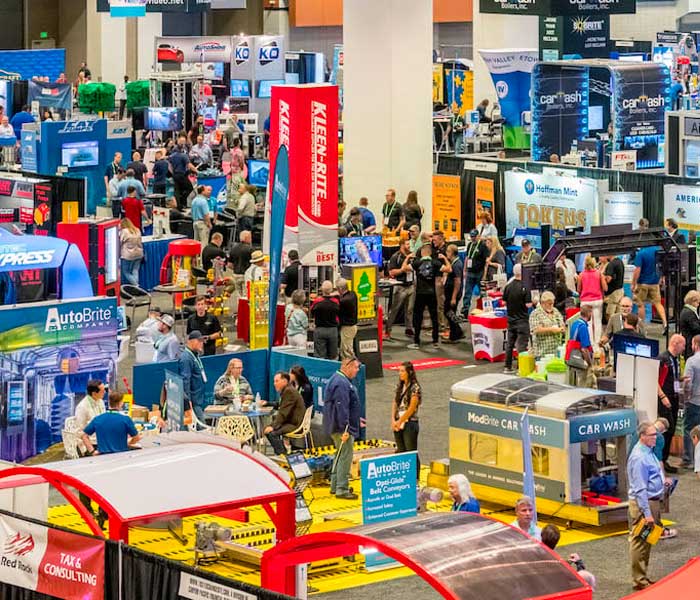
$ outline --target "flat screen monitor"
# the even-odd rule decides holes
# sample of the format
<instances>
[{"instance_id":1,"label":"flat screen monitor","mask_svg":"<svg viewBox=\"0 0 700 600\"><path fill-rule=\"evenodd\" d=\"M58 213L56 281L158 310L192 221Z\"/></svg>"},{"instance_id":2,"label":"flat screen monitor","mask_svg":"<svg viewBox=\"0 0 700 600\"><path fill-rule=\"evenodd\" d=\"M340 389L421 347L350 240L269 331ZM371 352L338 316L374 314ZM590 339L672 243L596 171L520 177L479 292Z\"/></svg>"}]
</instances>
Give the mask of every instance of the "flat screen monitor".
<instances>
[{"instance_id":1,"label":"flat screen monitor","mask_svg":"<svg viewBox=\"0 0 700 600\"><path fill-rule=\"evenodd\" d=\"M241 79L231 79L231 96L235 98L250 98L250 81Z\"/></svg>"},{"instance_id":2,"label":"flat screen monitor","mask_svg":"<svg viewBox=\"0 0 700 600\"><path fill-rule=\"evenodd\" d=\"M589 131L599 131L604 129L603 122L603 106L589 106L588 111L588 127Z\"/></svg>"},{"instance_id":3,"label":"flat screen monitor","mask_svg":"<svg viewBox=\"0 0 700 600\"><path fill-rule=\"evenodd\" d=\"M639 338L621 334L617 334L612 337L614 355L616 364L618 354L625 354L647 358L655 358L659 353L659 344L658 340L645 338Z\"/></svg>"},{"instance_id":4,"label":"flat screen monitor","mask_svg":"<svg viewBox=\"0 0 700 600\"><path fill-rule=\"evenodd\" d=\"M305 499L301 493L297 493L295 500L295 519L297 523L305 523L313 519L310 509Z\"/></svg>"},{"instance_id":5,"label":"flat screen monitor","mask_svg":"<svg viewBox=\"0 0 700 600\"><path fill-rule=\"evenodd\" d=\"M14 426L22 424L24 419L26 389L24 381L10 381L7 385L7 422L8 426Z\"/></svg>"},{"instance_id":6,"label":"flat screen monitor","mask_svg":"<svg viewBox=\"0 0 700 600\"><path fill-rule=\"evenodd\" d=\"M104 270L104 284L108 285L116 282L118 277L119 253L119 236L118 227L114 226L104 229L104 255L105 259Z\"/></svg>"},{"instance_id":7,"label":"flat screen monitor","mask_svg":"<svg viewBox=\"0 0 700 600\"><path fill-rule=\"evenodd\" d=\"M367 264L374 263L379 267L383 267L382 242L382 238L379 234L375 236L367 236L347 237L339 239L339 259L341 264Z\"/></svg>"},{"instance_id":8,"label":"flat screen monitor","mask_svg":"<svg viewBox=\"0 0 700 600\"><path fill-rule=\"evenodd\" d=\"M271 98L271 87L274 85L285 85L285 79L280 79L278 80L262 80L259 82L258 93L257 98Z\"/></svg>"},{"instance_id":9,"label":"flat screen monitor","mask_svg":"<svg viewBox=\"0 0 700 600\"><path fill-rule=\"evenodd\" d=\"M125 306L118 306L117 311L118 331L121 332L128 330L128 324L126 314Z\"/></svg>"},{"instance_id":10,"label":"flat screen monitor","mask_svg":"<svg viewBox=\"0 0 700 600\"><path fill-rule=\"evenodd\" d=\"M61 157L62 165L72 168L95 166L99 165L99 141L85 141L83 142L72 142L62 144L61 151Z\"/></svg>"},{"instance_id":11,"label":"flat screen monitor","mask_svg":"<svg viewBox=\"0 0 700 600\"><path fill-rule=\"evenodd\" d=\"M171 107L148 107L146 110L144 124L145 129L156 131L180 131L183 127L183 112L181 108Z\"/></svg>"},{"instance_id":12,"label":"flat screen monitor","mask_svg":"<svg viewBox=\"0 0 700 600\"><path fill-rule=\"evenodd\" d=\"M293 474L296 480L307 478L312 476L312 473L307 461L302 452L293 452L286 455L286 459Z\"/></svg>"},{"instance_id":13,"label":"flat screen monitor","mask_svg":"<svg viewBox=\"0 0 700 600\"><path fill-rule=\"evenodd\" d=\"M268 186L269 174L269 161L251 159L248 161L249 181L250 184L260 188L265 188Z\"/></svg>"}]
</instances>

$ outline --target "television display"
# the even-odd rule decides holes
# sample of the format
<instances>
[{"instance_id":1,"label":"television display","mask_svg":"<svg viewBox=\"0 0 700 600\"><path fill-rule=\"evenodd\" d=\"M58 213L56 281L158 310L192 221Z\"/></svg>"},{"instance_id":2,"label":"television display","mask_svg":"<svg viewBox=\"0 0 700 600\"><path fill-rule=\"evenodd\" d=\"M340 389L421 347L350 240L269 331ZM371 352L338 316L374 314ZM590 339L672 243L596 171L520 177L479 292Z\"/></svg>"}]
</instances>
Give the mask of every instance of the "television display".
<instances>
[{"instance_id":1,"label":"television display","mask_svg":"<svg viewBox=\"0 0 700 600\"><path fill-rule=\"evenodd\" d=\"M263 188L268 187L269 173L269 161L252 159L248 161L249 183L258 187Z\"/></svg>"},{"instance_id":2,"label":"television display","mask_svg":"<svg viewBox=\"0 0 700 600\"><path fill-rule=\"evenodd\" d=\"M98 141L86 141L84 142L74 142L62 144L62 165L69 167L78 167L99 166L99 145Z\"/></svg>"},{"instance_id":3,"label":"television display","mask_svg":"<svg viewBox=\"0 0 700 600\"><path fill-rule=\"evenodd\" d=\"M589 131L599 131L604 129L603 122L603 106L589 106L588 111L588 127Z\"/></svg>"},{"instance_id":4,"label":"television display","mask_svg":"<svg viewBox=\"0 0 700 600\"><path fill-rule=\"evenodd\" d=\"M121 332L125 331L129 329L127 319L125 306L117 306L117 311L118 331Z\"/></svg>"},{"instance_id":5,"label":"television display","mask_svg":"<svg viewBox=\"0 0 700 600\"><path fill-rule=\"evenodd\" d=\"M363 236L339 238L339 255L341 264L366 264L373 263L380 267L383 267L382 242L382 238L379 234L374 236Z\"/></svg>"},{"instance_id":6,"label":"television display","mask_svg":"<svg viewBox=\"0 0 700 600\"><path fill-rule=\"evenodd\" d=\"M629 336L622 334L615 334L612 339L615 362L616 367L618 353L648 358L655 358L659 353L659 344L658 340L646 338L640 338Z\"/></svg>"},{"instance_id":7,"label":"television display","mask_svg":"<svg viewBox=\"0 0 700 600\"><path fill-rule=\"evenodd\" d=\"M308 463L302 452L293 452L286 455L286 458L296 480L307 478L312 476L312 473Z\"/></svg>"},{"instance_id":8,"label":"television display","mask_svg":"<svg viewBox=\"0 0 700 600\"><path fill-rule=\"evenodd\" d=\"M180 131L183 127L183 114L181 108L167 107L150 107L146 110L144 126L146 130L161 131Z\"/></svg>"},{"instance_id":9,"label":"television display","mask_svg":"<svg viewBox=\"0 0 700 600\"><path fill-rule=\"evenodd\" d=\"M274 85L284 85L286 80L282 79L280 80L261 80L259 83L258 93L257 98L271 98L271 87Z\"/></svg>"},{"instance_id":10,"label":"television display","mask_svg":"<svg viewBox=\"0 0 700 600\"><path fill-rule=\"evenodd\" d=\"M250 98L250 81L241 79L231 79L231 96L235 98Z\"/></svg>"},{"instance_id":11,"label":"television display","mask_svg":"<svg viewBox=\"0 0 700 600\"><path fill-rule=\"evenodd\" d=\"M25 405L25 385L24 381L9 381L7 389L7 421L8 425L21 425L24 419Z\"/></svg>"},{"instance_id":12,"label":"television display","mask_svg":"<svg viewBox=\"0 0 700 600\"><path fill-rule=\"evenodd\" d=\"M105 255L104 274L104 283L108 285L116 282L118 276L119 254L119 236L118 227L115 226L104 229L104 251Z\"/></svg>"}]
</instances>

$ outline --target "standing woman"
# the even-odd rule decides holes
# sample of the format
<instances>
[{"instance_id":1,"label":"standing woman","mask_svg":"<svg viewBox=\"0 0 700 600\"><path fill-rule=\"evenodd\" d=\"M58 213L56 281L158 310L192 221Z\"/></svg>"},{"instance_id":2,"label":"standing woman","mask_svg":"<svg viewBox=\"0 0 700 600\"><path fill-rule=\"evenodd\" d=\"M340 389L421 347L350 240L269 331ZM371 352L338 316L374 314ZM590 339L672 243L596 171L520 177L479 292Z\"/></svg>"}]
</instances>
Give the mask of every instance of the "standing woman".
<instances>
[{"instance_id":1,"label":"standing woman","mask_svg":"<svg viewBox=\"0 0 700 600\"><path fill-rule=\"evenodd\" d=\"M597 346L602 335L602 320L604 296L607 291L607 282L603 274L597 267L596 258L589 256L585 258L584 271L580 274L578 282L578 292L580 297L581 305L587 304L591 306L593 310L593 316L591 320L592 338L594 347Z\"/></svg>"},{"instance_id":2,"label":"standing woman","mask_svg":"<svg viewBox=\"0 0 700 600\"><path fill-rule=\"evenodd\" d=\"M418 203L417 191L411 190L408 194L406 201L403 208L405 221L404 225L404 229L409 230L412 225L417 225L421 230L421 221L423 214L423 209Z\"/></svg>"},{"instance_id":3,"label":"standing woman","mask_svg":"<svg viewBox=\"0 0 700 600\"><path fill-rule=\"evenodd\" d=\"M495 275L499 273L505 273L506 254L497 236L490 236L485 238L486 244L489 251L489 255L486 261L486 266L485 277L486 281L493 281Z\"/></svg>"},{"instance_id":4,"label":"standing woman","mask_svg":"<svg viewBox=\"0 0 700 600\"><path fill-rule=\"evenodd\" d=\"M396 387L394 401L393 399L391 421L398 453L413 451L417 451L419 428L418 413L422 398L421 387L417 380L415 370L410 360L401 364L399 368L399 381ZM420 460L417 455L417 479L420 480Z\"/></svg>"},{"instance_id":5,"label":"standing woman","mask_svg":"<svg viewBox=\"0 0 700 600\"><path fill-rule=\"evenodd\" d=\"M121 220L120 234L121 250L121 272L122 280L126 283L139 286L139 269L144 257L144 253L141 233L127 217Z\"/></svg>"}]
</instances>

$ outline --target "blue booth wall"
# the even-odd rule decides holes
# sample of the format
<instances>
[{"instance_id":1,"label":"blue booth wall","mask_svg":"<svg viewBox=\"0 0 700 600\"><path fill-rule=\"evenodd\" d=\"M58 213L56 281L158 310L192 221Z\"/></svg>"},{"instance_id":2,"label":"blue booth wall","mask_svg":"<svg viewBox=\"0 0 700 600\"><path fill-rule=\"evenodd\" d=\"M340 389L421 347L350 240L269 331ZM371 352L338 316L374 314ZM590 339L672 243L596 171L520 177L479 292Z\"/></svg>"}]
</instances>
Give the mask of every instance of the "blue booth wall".
<instances>
[{"instance_id":1,"label":"blue booth wall","mask_svg":"<svg viewBox=\"0 0 700 600\"><path fill-rule=\"evenodd\" d=\"M0 50L0 68L3 79L16 80L29 80L35 77L48 77L52 82L59 78L60 74L65 72L65 56L66 50L62 48L55 49L15 50Z\"/></svg>"},{"instance_id":2,"label":"blue booth wall","mask_svg":"<svg viewBox=\"0 0 700 600\"><path fill-rule=\"evenodd\" d=\"M72 177L81 177L86 179L86 214L95 214L97 205L101 203L106 194L104 183L104 174L116 151L122 152L124 165L130 160L131 144L131 128L122 122L109 121L105 119L87 119L71 121L42 122L40 132L36 141L37 171L40 174L54 175L62 162L62 145L68 143L98 141L99 162L98 166L69 168L67 173Z\"/></svg>"},{"instance_id":3,"label":"blue booth wall","mask_svg":"<svg viewBox=\"0 0 700 600\"><path fill-rule=\"evenodd\" d=\"M207 395L213 403L213 389L217 379L224 373L231 358L239 358L243 363L243 374L251 385L254 394L259 393L263 399L276 401L277 394L272 385L272 377L278 370L288 371L294 364L303 366L314 388L314 403L317 411L323 412L323 395L329 379L340 367L340 362L304 356L283 350L272 350L271 355L267 349L221 354L202 358L207 378L206 389ZM150 409L152 405L159 403L166 370L179 372L176 360L167 362L139 364L133 367L133 388L134 403ZM363 364L354 381L360 400L360 413L363 424L360 437L364 440L365 434L364 421L366 417L365 367Z\"/></svg>"}]
</instances>

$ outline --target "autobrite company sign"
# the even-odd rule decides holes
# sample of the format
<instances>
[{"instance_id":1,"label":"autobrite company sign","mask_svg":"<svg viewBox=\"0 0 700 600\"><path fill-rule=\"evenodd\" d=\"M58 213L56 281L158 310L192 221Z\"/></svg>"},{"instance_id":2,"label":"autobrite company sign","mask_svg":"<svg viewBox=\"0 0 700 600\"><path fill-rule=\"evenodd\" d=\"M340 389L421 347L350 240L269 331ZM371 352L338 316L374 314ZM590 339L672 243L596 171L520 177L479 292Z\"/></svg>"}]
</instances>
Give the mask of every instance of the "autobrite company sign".
<instances>
[{"instance_id":1,"label":"autobrite company sign","mask_svg":"<svg viewBox=\"0 0 700 600\"><path fill-rule=\"evenodd\" d=\"M0 582L67 600L102 600L104 596L104 542L75 534L48 528L0 514Z\"/></svg>"}]
</instances>

